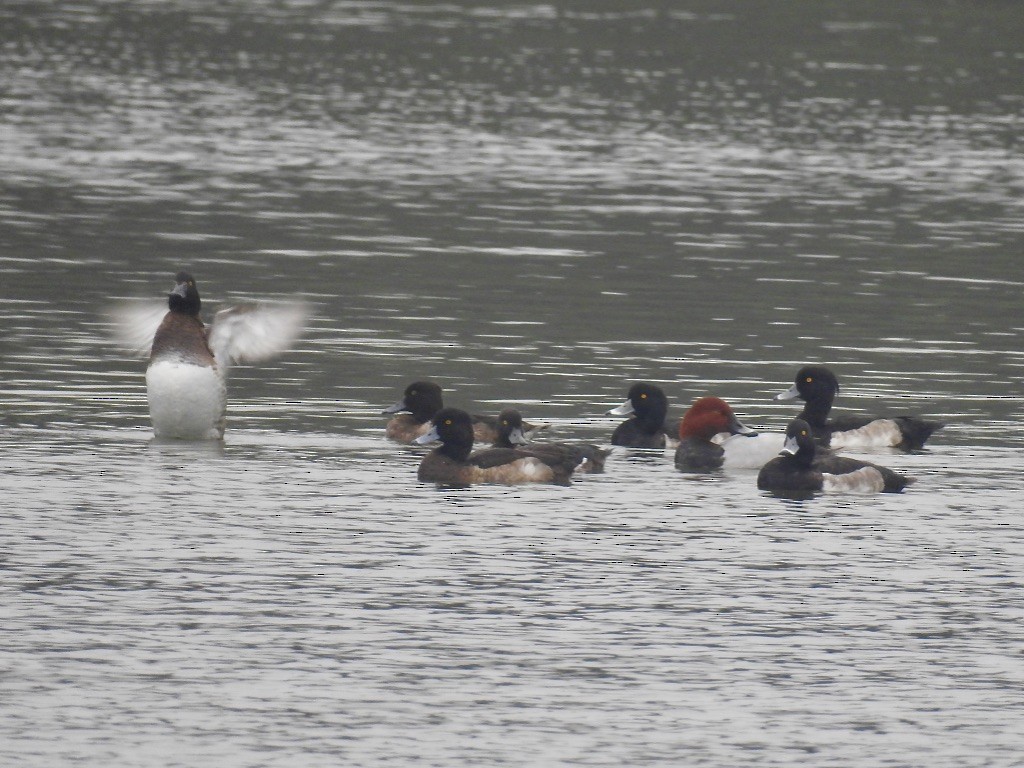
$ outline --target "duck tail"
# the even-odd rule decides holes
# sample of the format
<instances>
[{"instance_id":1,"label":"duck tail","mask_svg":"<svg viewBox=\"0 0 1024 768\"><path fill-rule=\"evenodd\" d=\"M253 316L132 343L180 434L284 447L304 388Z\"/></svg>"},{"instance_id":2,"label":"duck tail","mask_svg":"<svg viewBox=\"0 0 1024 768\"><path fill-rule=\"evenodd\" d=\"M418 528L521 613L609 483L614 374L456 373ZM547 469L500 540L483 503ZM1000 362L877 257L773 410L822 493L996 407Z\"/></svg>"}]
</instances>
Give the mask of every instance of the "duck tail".
<instances>
[{"instance_id":1,"label":"duck tail","mask_svg":"<svg viewBox=\"0 0 1024 768\"><path fill-rule=\"evenodd\" d=\"M896 417L896 421L903 436L903 441L901 446L908 450L914 450L922 448L924 444L934 432L944 427L946 423L913 417Z\"/></svg>"}]
</instances>

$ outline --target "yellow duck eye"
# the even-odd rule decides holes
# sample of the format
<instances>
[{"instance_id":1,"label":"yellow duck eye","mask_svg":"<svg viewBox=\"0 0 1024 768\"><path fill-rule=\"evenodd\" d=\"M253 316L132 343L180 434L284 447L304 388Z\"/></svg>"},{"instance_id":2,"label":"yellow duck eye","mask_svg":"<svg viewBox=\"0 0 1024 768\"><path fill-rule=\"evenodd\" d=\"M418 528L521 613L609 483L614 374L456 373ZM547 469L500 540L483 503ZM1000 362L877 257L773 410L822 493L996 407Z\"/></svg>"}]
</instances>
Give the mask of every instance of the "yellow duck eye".
<instances>
[{"instance_id":1,"label":"yellow duck eye","mask_svg":"<svg viewBox=\"0 0 1024 768\"><path fill-rule=\"evenodd\" d=\"M813 377L806 377L805 380L806 383L812 383L813 381Z\"/></svg>"},{"instance_id":2,"label":"yellow duck eye","mask_svg":"<svg viewBox=\"0 0 1024 768\"><path fill-rule=\"evenodd\" d=\"M446 419L444 423L449 426L453 423L451 419Z\"/></svg>"},{"instance_id":3,"label":"yellow duck eye","mask_svg":"<svg viewBox=\"0 0 1024 768\"><path fill-rule=\"evenodd\" d=\"M807 436L808 432L805 430L801 430L801 436Z\"/></svg>"},{"instance_id":4,"label":"yellow duck eye","mask_svg":"<svg viewBox=\"0 0 1024 768\"><path fill-rule=\"evenodd\" d=\"M640 397L641 399L645 399L647 398L647 394L643 393L645 394L641 394Z\"/></svg>"},{"instance_id":5,"label":"yellow duck eye","mask_svg":"<svg viewBox=\"0 0 1024 768\"><path fill-rule=\"evenodd\" d=\"M506 420L502 420L501 424L503 425L501 426L508 426L508 421Z\"/></svg>"}]
</instances>

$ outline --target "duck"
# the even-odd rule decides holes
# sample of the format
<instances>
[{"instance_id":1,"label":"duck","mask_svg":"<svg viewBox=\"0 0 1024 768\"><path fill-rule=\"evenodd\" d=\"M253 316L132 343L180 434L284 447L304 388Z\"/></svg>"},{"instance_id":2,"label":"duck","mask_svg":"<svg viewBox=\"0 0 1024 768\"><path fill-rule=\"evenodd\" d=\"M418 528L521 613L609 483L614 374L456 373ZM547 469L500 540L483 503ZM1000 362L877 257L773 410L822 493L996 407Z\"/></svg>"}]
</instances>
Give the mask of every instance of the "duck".
<instances>
[{"instance_id":1,"label":"duck","mask_svg":"<svg viewBox=\"0 0 1024 768\"><path fill-rule=\"evenodd\" d=\"M780 434L759 433L741 422L726 401L714 396L705 396L697 399L686 412L679 425L679 442L675 454L675 466L681 470L691 472L706 472L724 468L759 468L780 452L784 441ZM728 436L719 442L712 439L724 434Z\"/></svg>"},{"instance_id":2,"label":"duck","mask_svg":"<svg viewBox=\"0 0 1024 768\"><path fill-rule=\"evenodd\" d=\"M556 442L533 443L528 440L520 412L512 407L501 411L497 417L498 433L497 438L492 442L492 447L501 448L523 449L549 463L561 464L566 461L576 461L576 473L585 473L594 474L603 473L606 459L610 452L592 444Z\"/></svg>"},{"instance_id":3,"label":"duck","mask_svg":"<svg viewBox=\"0 0 1024 768\"><path fill-rule=\"evenodd\" d=\"M830 416L833 401L839 390L839 383L835 374L825 365L805 365L797 372L793 386L775 396L776 400L802 399L805 405L798 417L808 423L816 440L823 446L835 449L868 449L882 447L892 447L908 451L921 449L932 434L943 427L944 423L913 416L882 417L851 415Z\"/></svg>"},{"instance_id":4,"label":"duck","mask_svg":"<svg viewBox=\"0 0 1024 768\"><path fill-rule=\"evenodd\" d=\"M383 415L393 415L385 429L385 434L388 439L405 444L411 444L418 438L428 433L433 427L432 418L444 408L441 386L431 381L422 380L410 383L405 389L401 398L393 404L382 411Z\"/></svg>"},{"instance_id":5,"label":"duck","mask_svg":"<svg viewBox=\"0 0 1024 768\"><path fill-rule=\"evenodd\" d=\"M164 307L136 302L123 304L114 309L111 317L115 332L124 346L141 356L149 352L145 377L148 405L155 438L160 439L185 440L222 440L225 429L227 396L226 377L231 365L269 360L290 348L301 333L308 318L308 309L304 302L292 301L275 304L246 304L220 309L208 327L201 318L202 303L195 278L189 272L179 271Z\"/></svg>"},{"instance_id":6,"label":"duck","mask_svg":"<svg viewBox=\"0 0 1024 768\"><path fill-rule=\"evenodd\" d=\"M401 398L392 405L382 411L382 415L394 415L386 427L385 434L388 439L404 444L413 444L417 438L431 431L433 417L444 408L442 388L433 381L419 380L411 383L406 387ZM477 414L472 414L475 441L482 443L492 443L497 439L499 430L497 417ZM537 425L524 422L524 428L529 432L545 429L548 425Z\"/></svg>"},{"instance_id":7,"label":"duck","mask_svg":"<svg viewBox=\"0 0 1024 768\"><path fill-rule=\"evenodd\" d=\"M433 450L422 459L417 474L418 480L449 487L467 487L474 484L485 483L512 485L535 483L569 485L578 460L568 457L556 463L522 448L487 448L473 452L474 433L472 417L465 411L455 408L444 408L433 417L429 431L414 440L419 445L441 440L441 446Z\"/></svg>"},{"instance_id":8,"label":"duck","mask_svg":"<svg viewBox=\"0 0 1024 768\"><path fill-rule=\"evenodd\" d=\"M835 492L859 492L866 493L889 492L902 492L906 486L914 482L913 478L867 461L839 456L819 446L809 423L799 418L791 421L786 429L784 446L779 456L766 463L758 472L757 485L759 489L778 493Z\"/></svg>"},{"instance_id":9,"label":"duck","mask_svg":"<svg viewBox=\"0 0 1024 768\"><path fill-rule=\"evenodd\" d=\"M629 415L630 418L618 425L611 436L612 445L646 449L664 449L670 441L674 442L675 427L667 422L668 400L663 390L655 384L644 382L633 383L628 392L626 401L621 405L608 411L607 415Z\"/></svg>"}]
</instances>

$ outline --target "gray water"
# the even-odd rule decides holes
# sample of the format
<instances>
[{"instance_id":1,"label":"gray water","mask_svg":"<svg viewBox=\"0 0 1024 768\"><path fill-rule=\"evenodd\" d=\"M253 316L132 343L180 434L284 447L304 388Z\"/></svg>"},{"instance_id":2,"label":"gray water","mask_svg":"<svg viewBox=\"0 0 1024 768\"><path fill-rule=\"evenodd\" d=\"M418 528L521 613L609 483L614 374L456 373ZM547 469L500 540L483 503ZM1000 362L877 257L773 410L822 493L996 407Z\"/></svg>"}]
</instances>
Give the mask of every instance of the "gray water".
<instances>
[{"instance_id":1,"label":"gray water","mask_svg":"<svg viewBox=\"0 0 1024 768\"><path fill-rule=\"evenodd\" d=\"M656 765L1016 766L1024 759L1024 653L1021 510L1024 163L1020 150L1024 17L1016 3L709 2L527 5L172 1L163 3L9 2L0 7L0 489L0 764L13 766ZM678 416L696 396L717 393L751 425L780 430L797 409L771 399L807 361L828 362L842 379L841 409L925 414L948 422L923 451L869 457L919 478L905 494L780 500L755 490L753 470L697 479L677 473L669 455L612 455L606 472L563 487L489 487L443 492L415 481L421 450L386 443L381 413L414 378L440 381L450 404L488 413L512 404L562 438L606 442L617 420L603 415L637 379L662 383ZM164 296L179 268L193 270L207 306L303 295L316 312L299 346L276 362L234 370L224 445L151 443L141 364L112 344L103 314L113 300Z\"/></svg>"}]
</instances>

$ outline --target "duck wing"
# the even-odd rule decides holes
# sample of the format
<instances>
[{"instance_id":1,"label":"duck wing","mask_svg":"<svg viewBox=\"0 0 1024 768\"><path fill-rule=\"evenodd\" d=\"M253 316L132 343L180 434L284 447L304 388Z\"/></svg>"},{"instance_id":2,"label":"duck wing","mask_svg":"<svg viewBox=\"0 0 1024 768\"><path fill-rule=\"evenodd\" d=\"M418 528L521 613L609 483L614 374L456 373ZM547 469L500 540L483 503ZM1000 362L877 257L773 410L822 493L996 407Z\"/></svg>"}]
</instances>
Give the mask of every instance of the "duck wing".
<instances>
[{"instance_id":1,"label":"duck wing","mask_svg":"<svg viewBox=\"0 0 1024 768\"><path fill-rule=\"evenodd\" d=\"M113 336L117 344L135 357L144 358L150 355L156 332L168 311L167 300L137 300L133 301L125 301L113 307L106 315Z\"/></svg>"},{"instance_id":2,"label":"duck wing","mask_svg":"<svg viewBox=\"0 0 1024 768\"><path fill-rule=\"evenodd\" d=\"M524 458L524 454L516 449L510 448L487 448L475 452L469 456L468 461L475 466L486 469L506 465L518 460Z\"/></svg>"},{"instance_id":3,"label":"duck wing","mask_svg":"<svg viewBox=\"0 0 1024 768\"><path fill-rule=\"evenodd\" d=\"M236 363L260 362L276 356L288 350L301 333L309 317L308 306L300 301L276 304L249 304L230 307L216 313L208 334L209 344L219 365L224 366Z\"/></svg>"}]
</instances>

